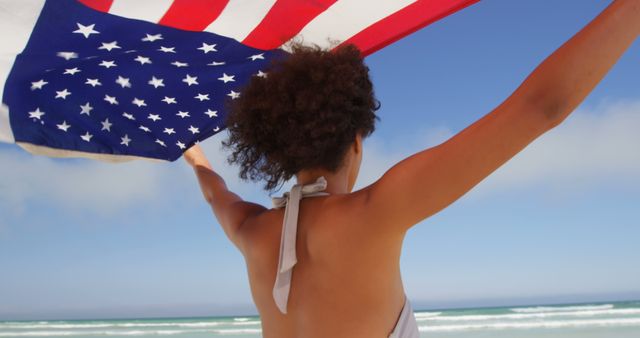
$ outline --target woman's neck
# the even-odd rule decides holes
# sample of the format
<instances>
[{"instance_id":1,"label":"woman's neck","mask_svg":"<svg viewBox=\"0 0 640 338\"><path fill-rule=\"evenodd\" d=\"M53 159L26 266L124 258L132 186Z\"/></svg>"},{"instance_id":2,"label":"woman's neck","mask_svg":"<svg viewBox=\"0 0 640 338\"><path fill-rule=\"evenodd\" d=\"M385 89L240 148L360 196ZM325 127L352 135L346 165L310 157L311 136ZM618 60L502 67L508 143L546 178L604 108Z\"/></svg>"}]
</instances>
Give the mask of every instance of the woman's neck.
<instances>
[{"instance_id":1,"label":"woman's neck","mask_svg":"<svg viewBox=\"0 0 640 338\"><path fill-rule=\"evenodd\" d=\"M334 173L324 170L316 170L314 171L303 171L299 172L296 176L296 184L304 184L302 185L310 184L316 182L317 178L323 175L327 182L327 186L324 191L330 194L344 194L349 193L348 188L348 175L344 170Z\"/></svg>"}]
</instances>

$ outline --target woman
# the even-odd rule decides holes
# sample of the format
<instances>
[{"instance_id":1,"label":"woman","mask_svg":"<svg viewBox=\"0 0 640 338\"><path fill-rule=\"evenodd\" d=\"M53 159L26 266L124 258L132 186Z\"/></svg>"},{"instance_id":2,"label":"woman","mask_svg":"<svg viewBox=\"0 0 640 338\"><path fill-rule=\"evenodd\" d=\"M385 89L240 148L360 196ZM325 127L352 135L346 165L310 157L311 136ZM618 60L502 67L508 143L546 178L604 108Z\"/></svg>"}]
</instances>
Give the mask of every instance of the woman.
<instances>
[{"instance_id":1,"label":"woman","mask_svg":"<svg viewBox=\"0 0 640 338\"><path fill-rule=\"evenodd\" d=\"M228 190L222 178L216 174L197 145L185 152L185 159L194 168L203 193L227 235L245 257L252 294L262 321L263 336L268 338L313 337L418 337L417 326L403 289L399 266L403 239L409 228L450 205L541 135L558 125L579 105L640 34L640 0L614 0L602 13L540 64L510 96L491 112L442 144L421 151L396 164L374 183L357 191L352 191L362 160L362 140L374 130L376 103L366 67L356 49L349 46L328 52L313 48L296 47L291 57L273 66L266 78L255 78L245 88L243 95L230 109L228 120L229 138L222 144L234 150L228 162L241 164L241 178L267 179L266 189L270 190L295 175L296 183L290 192L274 200L274 209L244 201Z\"/></svg>"}]
</instances>

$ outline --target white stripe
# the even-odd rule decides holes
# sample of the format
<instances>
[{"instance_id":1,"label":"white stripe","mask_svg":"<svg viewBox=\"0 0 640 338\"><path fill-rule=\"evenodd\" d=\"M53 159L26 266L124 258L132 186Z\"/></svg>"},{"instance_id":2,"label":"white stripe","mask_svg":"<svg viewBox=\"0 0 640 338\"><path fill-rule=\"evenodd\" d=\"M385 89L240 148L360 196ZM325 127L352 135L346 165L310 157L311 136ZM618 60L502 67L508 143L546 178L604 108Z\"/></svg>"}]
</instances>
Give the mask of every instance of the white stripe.
<instances>
[{"instance_id":1,"label":"white stripe","mask_svg":"<svg viewBox=\"0 0 640 338\"><path fill-rule=\"evenodd\" d=\"M3 103L0 107L0 141L4 142L13 143L14 139L9 120L9 107Z\"/></svg>"},{"instance_id":2,"label":"white stripe","mask_svg":"<svg viewBox=\"0 0 640 338\"><path fill-rule=\"evenodd\" d=\"M232 38L238 41L243 41L258 25L264 18L275 2L275 0L230 0L216 20L209 25L205 30L206 31Z\"/></svg>"},{"instance_id":3,"label":"white stripe","mask_svg":"<svg viewBox=\"0 0 640 338\"><path fill-rule=\"evenodd\" d=\"M24 49L44 4L44 0L3 0L0 6L0 32L2 32L2 42L0 56L0 102L3 102L2 97L6 80L13 65L16 55L20 53ZM10 142L14 142L14 140L9 123L9 109L4 103L0 108L0 141Z\"/></svg>"},{"instance_id":4,"label":"white stripe","mask_svg":"<svg viewBox=\"0 0 640 338\"><path fill-rule=\"evenodd\" d=\"M49 157L66 158L86 158L104 161L107 162L123 162L142 159L154 162L168 162L167 160L131 155L118 155L102 153L93 153L73 150L53 148L24 142L16 142L16 144L28 152L35 155L41 155Z\"/></svg>"},{"instance_id":5,"label":"white stripe","mask_svg":"<svg viewBox=\"0 0 640 338\"><path fill-rule=\"evenodd\" d=\"M159 22L160 20L168 10L172 4L174 0L114 0L109 10L109 13L127 18L137 19L155 23Z\"/></svg>"},{"instance_id":6,"label":"white stripe","mask_svg":"<svg viewBox=\"0 0 640 338\"><path fill-rule=\"evenodd\" d=\"M307 24L301 31L301 32L289 41L301 39L305 45L309 45L313 43L325 48L333 45L327 38L341 43L382 19L417 1L416 0L342 0L336 2L330 7ZM281 48L290 52L288 43Z\"/></svg>"}]
</instances>

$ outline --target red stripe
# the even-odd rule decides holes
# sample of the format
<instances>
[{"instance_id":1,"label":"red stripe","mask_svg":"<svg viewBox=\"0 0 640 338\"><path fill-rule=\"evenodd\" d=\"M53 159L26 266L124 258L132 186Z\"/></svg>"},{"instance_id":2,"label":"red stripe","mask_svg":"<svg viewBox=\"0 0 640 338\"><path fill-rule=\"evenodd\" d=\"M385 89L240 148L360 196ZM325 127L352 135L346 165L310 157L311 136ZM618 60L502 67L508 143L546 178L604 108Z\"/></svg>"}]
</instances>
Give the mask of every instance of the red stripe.
<instances>
[{"instance_id":1,"label":"red stripe","mask_svg":"<svg viewBox=\"0 0 640 338\"><path fill-rule=\"evenodd\" d=\"M196 31L202 31L212 22L218 17L227 4L229 0L175 0L171 6L159 22L159 24L185 30Z\"/></svg>"},{"instance_id":2,"label":"red stripe","mask_svg":"<svg viewBox=\"0 0 640 338\"><path fill-rule=\"evenodd\" d=\"M481 0L420 0L379 21L345 41L341 44L353 43L360 48L364 56L368 55L424 27L438 20L443 18Z\"/></svg>"},{"instance_id":3,"label":"red stripe","mask_svg":"<svg viewBox=\"0 0 640 338\"><path fill-rule=\"evenodd\" d=\"M289 0L278 0L272 7L261 22L242 42L242 43L255 48L267 50L279 47L298 33L312 20L338 0L321 0L311 1Z\"/></svg>"},{"instance_id":4,"label":"red stripe","mask_svg":"<svg viewBox=\"0 0 640 338\"><path fill-rule=\"evenodd\" d=\"M103 12L108 12L112 4L113 0L80 0L78 1L89 7L95 10Z\"/></svg>"}]
</instances>

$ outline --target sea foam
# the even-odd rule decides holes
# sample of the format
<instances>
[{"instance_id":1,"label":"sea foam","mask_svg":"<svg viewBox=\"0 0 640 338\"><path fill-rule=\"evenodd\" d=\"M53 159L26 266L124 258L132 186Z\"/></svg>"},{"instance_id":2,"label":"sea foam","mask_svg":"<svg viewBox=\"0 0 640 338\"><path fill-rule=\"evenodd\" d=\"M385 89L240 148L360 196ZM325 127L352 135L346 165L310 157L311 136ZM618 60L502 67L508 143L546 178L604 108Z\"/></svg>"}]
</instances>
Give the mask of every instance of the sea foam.
<instances>
[{"instance_id":1,"label":"sea foam","mask_svg":"<svg viewBox=\"0 0 640 338\"><path fill-rule=\"evenodd\" d=\"M640 318L624 318L622 319L604 319L582 320L558 321L528 322L515 322L493 323L470 324L458 325L419 326L419 330L422 332L461 331L491 329L496 329L500 330L509 329L524 329L547 328L587 327L604 326L640 326Z\"/></svg>"},{"instance_id":2,"label":"sea foam","mask_svg":"<svg viewBox=\"0 0 640 338\"><path fill-rule=\"evenodd\" d=\"M569 311L592 310L599 310L610 309L614 308L614 304L606 304L602 305L591 305L569 306L539 306L535 307L515 308L509 309L514 312L525 313L545 312L558 311Z\"/></svg>"}]
</instances>

